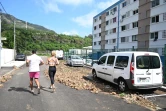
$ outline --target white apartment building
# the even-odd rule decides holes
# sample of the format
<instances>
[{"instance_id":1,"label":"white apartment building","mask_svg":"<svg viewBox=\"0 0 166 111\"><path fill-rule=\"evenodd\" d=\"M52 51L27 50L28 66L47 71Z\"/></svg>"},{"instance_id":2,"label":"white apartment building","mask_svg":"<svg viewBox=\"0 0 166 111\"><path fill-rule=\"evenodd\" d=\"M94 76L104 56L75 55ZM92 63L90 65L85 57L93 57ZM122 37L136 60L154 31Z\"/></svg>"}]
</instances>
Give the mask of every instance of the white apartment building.
<instances>
[{"instance_id":1,"label":"white apartment building","mask_svg":"<svg viewBox=\"0 0 166 111\"><path fill-rule=\"evenodd\" d=\"M163 49L166 42L166 0L119 0L119 1L106 9L97 15L93 18L93 50L107 50L108 52L112 50L113 49L124 50L122 51L128 50L133 48L131 47L138 48L145 48L149 49L150 48L155 48L162 56L164 51Z\"/></svg>"}]
</instances>

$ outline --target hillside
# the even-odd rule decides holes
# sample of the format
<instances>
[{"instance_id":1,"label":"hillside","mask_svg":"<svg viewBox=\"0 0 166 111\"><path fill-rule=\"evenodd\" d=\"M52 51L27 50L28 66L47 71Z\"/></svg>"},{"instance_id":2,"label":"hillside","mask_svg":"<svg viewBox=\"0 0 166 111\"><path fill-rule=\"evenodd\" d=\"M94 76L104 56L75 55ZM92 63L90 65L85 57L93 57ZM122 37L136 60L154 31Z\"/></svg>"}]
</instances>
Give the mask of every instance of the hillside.
<instances>
[{"instance_id":1,"label":"hillside","mask_svg":"<svg viewBox=\"0 0 166 111\"><path fill-rule=\"evenodd\" d=\"M83 47L92 45L92 35L85 36L84 38L83 38L79 36L72 36L61 34L57 34L57 33L42 26L29 23L28 22L28 27L26 30L25 25L25 21L21 20L18 19L11 15L7 15L3 14L2 19L2 36L7 38L7 40L5 41L3 41L3 47L6 48L11 48L11 50L14 46L13 47L14 41L14 36L13 29L14 31L13 24L13 19L16 19L14 20L19 21L16 26L16 50L17 52L21 52L23 53L27 51L31 51L33 49L40 50L38 51L54 50L61 49L65 51L68 51L69 49L76 48L81 48Z\"/></svg>"},{"instance_id":2,"label":"hillside","mask_svg":"<svg viewBox=\"0 0 166 111\"><path fill-rule=\"evenodd\" d=\"M15 26L18 28L26 28L26 21L25 21L18 19L11 15L2 13L1 16L2 14L1 18L2 16L2 22L4 22L9 25L11 26L14 25L14 21L16 22L16 25ZM27 22L27 28L30 29L38 30L45 31L52 31L42 26L30 23Z\"/></svg>"}]
</instances>

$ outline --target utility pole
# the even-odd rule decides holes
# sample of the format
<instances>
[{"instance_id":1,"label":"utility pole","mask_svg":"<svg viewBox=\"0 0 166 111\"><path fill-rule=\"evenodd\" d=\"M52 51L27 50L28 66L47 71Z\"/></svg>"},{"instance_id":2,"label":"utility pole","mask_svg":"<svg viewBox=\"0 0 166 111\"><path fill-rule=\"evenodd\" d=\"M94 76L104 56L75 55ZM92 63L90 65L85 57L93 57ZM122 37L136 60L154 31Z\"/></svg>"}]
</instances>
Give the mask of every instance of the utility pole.
<instances>
[{"instance_id":1,"label":"utility pole","mask_svg":"<svg viewBox=\"0 0 166 111\"><path fill-rule=\"evenodd\" d=\"M14 21L14 60L15 58L15 54L16 56L15 51L16 47L15 46L16 45L15 42L15 19Z\"/></svg>"}]
</instances>

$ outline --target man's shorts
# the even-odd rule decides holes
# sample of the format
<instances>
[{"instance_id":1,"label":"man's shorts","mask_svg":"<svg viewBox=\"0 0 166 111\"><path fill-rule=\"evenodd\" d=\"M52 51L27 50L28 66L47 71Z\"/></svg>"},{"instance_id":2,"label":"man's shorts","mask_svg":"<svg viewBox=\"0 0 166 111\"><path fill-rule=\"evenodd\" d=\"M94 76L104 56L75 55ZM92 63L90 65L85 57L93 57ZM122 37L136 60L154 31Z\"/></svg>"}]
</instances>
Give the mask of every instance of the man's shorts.
<instances>
[{"instance_id":1,"label":"man's shorts","mask_svg":"<svg viewBox=\"0 0 166 111\"><path fill-rule=\"evenodd\" d=\"M29 72L29 74L30 78L34 78L38 79L39 78L40 72Z\"/></svg>"}]
</instances>

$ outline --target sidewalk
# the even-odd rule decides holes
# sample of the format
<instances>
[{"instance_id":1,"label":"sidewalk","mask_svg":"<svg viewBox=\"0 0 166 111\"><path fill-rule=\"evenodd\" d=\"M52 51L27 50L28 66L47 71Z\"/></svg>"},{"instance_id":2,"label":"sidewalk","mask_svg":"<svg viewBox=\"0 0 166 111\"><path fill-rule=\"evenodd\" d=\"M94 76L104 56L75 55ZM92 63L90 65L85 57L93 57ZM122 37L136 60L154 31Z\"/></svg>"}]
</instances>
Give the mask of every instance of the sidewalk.
<instances>
[{"instance_id":1,"label":"sidewalk","mask_svg":"<svg viewBox=\"0 0 166 111\"><path fill-rule=\"evenodd\" d=\"M15 67L13 66L19 67L23 66L25 63L25 61L11 61L5 64L1 64L3 65L1 66L2 68L5 67Z\"/></svg>"},{"instance_id":2,"label":"sidewalk","mask_svg":"<svg viewBox=\"0 0 166 111\"><path fill-rule=\"evenodd\" d=\"M0 71L0 75L4 75L10 72L10 73L16 70L13 68L18 67L20 67L24 65L25 63L25 61L11 61L5 64L2 64Z\"/></svg>"}]
</instances>

